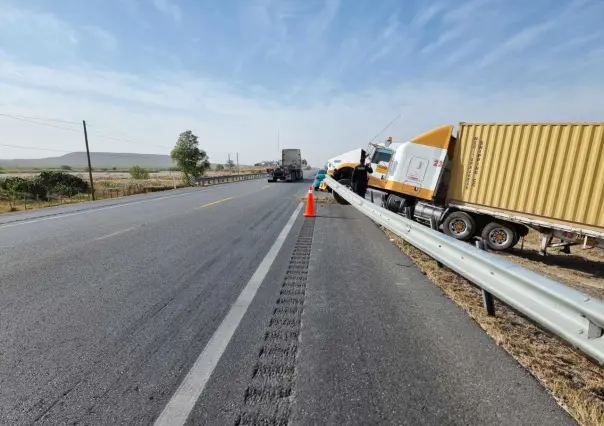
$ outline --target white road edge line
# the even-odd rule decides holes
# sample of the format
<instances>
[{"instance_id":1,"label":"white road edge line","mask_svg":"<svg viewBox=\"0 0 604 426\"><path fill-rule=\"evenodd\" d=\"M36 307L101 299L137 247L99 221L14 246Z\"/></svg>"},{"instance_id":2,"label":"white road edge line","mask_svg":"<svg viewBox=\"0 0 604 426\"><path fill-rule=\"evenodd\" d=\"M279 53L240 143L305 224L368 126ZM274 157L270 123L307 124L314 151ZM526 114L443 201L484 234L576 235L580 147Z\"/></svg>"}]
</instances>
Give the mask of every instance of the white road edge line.
<instances>
[{"instance_id":1,"label":"white road edge line","mask_svg":"<svg viewBox=\"0 0 604 426\"><path fill-rule=\"evenodd\" d=\"M136 228L138 228L135 226L133 227L132 227L118 231L99 237L95 238L95 240L101 240L105 239L122 234L135 229Z\"/></svg>"},{"instance_id":2,"label":"white road edge line","mask_svg":"<svg viewBox=\"0 0 604 426\"><path fill-rule=\"evenodd\" d=\"M102 207L71 213L61 214L60 213L55 216L45 217L29 220L25 220L13 223L0 224L0 229L16 226L24 225L43 221L59 219L73 216L83 214L101 211L116 208L156 201L188 195L208 192L213 190L216 188L211 188L199 191L192 191L184 193L160 197L144 200L135 201Z\"/></svg>"},{"instance_id":3,"label":"white road edge line","mask_svg":"<svg viewBox=\"0 0 604 426\"><path fill-rule=\"evenodd\" d=\"M184 425L226 348L274 261L302 208L304 203L300 203L268 252L244 288L226 316L207 344L162 412L155 422L153 426L180 426Z\"/></svg>"}]
</instances>

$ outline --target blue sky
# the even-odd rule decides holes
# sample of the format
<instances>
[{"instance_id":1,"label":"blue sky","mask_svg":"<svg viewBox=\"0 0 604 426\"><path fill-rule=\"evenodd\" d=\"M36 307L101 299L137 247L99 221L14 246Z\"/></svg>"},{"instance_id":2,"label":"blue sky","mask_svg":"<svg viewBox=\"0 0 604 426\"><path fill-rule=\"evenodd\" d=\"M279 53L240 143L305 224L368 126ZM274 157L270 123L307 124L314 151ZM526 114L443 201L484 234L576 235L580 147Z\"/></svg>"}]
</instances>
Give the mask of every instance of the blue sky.
<instances>
[{"instance_id":1,"label":"blue sky","mask_svg":"<svg viewBox=\"0 0 604 426\"><path fill-rule=\"evenodd\" d=\"M399 113L403 117L383 135L401 141L437 125L465 121L531 121L535 120L602 121L604 116L604 2L600 0L382 0L0 0L0 113L31 117L48 117L78 122L85 118L98 137L90 137L94 151L167 153L181 131L193 129L213 161L222 161L226 154L240 152L242 161L249 162L276 157L276 133L280 130L282 146L301 147L310 161L318 165L337 153L362 146ZM81 134L0 117L0 143L60 150L81 150ZM54 153L0 146L1 158L50 156ZM129 143L101 137L101 134L127 139ZM66 122L62 127L79 128Z\"/></svg>"}]
</instances>

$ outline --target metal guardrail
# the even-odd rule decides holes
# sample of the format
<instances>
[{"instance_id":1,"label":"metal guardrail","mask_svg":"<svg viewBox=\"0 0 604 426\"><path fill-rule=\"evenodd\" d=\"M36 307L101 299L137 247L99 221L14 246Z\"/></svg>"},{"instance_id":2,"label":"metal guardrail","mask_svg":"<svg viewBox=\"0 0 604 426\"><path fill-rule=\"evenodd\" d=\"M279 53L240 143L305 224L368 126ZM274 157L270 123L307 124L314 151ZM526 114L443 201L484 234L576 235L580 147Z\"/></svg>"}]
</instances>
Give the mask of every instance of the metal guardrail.
<instances>
[{"instance_id":1,"label":"metal guardrail","mask_svg":"<svg viewBox=\"0 0 604 426\"><path fill-rule=\"evenodd\" d=\"M326 177L325 181L331 189L372 220L393 232L411 244L507 304L597 360L600 364L604 364L604 303L569 287L443 234L430 228L382 208L359 196L330 177Z\"/></svg>"},{"instance_id":2,"label":"metal guardrail","mask_svg":"<svg viewBox=\"0 0 604 426\"><path fill-rule=\"evenodd\" d=\"M204 186L212 184L217 184L231 182L236 182L240 181L249 180L259 179L267 177L267 173L254 173L252 174L246 174L226 175L211 177L200 177L191 179L192 184L199 184L200 186Z\"/></svg>"}]
</instances>

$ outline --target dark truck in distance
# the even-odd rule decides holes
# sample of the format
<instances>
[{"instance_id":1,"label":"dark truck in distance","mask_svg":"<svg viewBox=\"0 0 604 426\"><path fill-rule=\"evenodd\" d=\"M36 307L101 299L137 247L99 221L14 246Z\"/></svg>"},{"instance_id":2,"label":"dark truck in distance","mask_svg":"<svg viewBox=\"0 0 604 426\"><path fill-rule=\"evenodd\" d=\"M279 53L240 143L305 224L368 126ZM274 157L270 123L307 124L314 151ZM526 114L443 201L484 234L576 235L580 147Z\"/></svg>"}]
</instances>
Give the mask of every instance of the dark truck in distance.
<instances>
[{"instance_id":1,"label":"dark truck in distance","mask_svg":"<svg viewBox=\"0 0 604 426\"><path fill-rule=\"evenodd\" d=\"M279 166L271 169L267 169L268 175L269 173L268 182L275 182L278 180L284 180L289 182L303 180L301 149L282 149L282 158Z\"/></svg>"}]
</instances>

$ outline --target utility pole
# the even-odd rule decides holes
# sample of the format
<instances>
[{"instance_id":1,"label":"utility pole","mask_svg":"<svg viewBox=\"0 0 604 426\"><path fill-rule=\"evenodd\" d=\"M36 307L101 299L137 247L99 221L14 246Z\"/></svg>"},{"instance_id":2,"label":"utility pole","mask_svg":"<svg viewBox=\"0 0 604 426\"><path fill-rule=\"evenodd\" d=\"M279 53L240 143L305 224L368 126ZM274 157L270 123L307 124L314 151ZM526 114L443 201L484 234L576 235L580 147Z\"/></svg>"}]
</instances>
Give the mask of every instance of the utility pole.
<instances>
[{"instance_id":1,"label":"utility pole","mask_svg":"<svg viewBox=\"0 0 604 426\"><path fill-rule=\"evenodd\" d=\"M92 198L93 201L95 201L95 197L93 181L91 162L89 148L88 140L86 123L84 119L83 121L83 125L85 140L86 151L87 155L88 167L90 182Z\"/></svg>"},{"instance_id":2,"label":"utility pole","mask_svg":"<svg viewBox=\"0 0 604 426\"><path fill-rule=\"evenodd\" d=\"M229 170L229 173L232 174L232 170L230 156L230 152L228 155L228 160L227 162Z\"/></svg>"},{"instance_id":3,"label":"utility pole","mask_svg":"<svg viewBox=\"0 0 604 426\"><path fill-rule=\"evenodd\" d=\"M240 174L239 163L238 152L236 153L237 167L237 174Z\"/></svg>"},{"instance_id":4,"label":"utility pole","mask_svg":"<svg viewBox=\"0 0 604 426\"><path fill-rule=\"evenodd\" d=\"M280 151L280 132L278 129L278 138L277 142L278 154L277 160L279 163L279 158L281 158Z\"/></svg>"}]
</instances>

